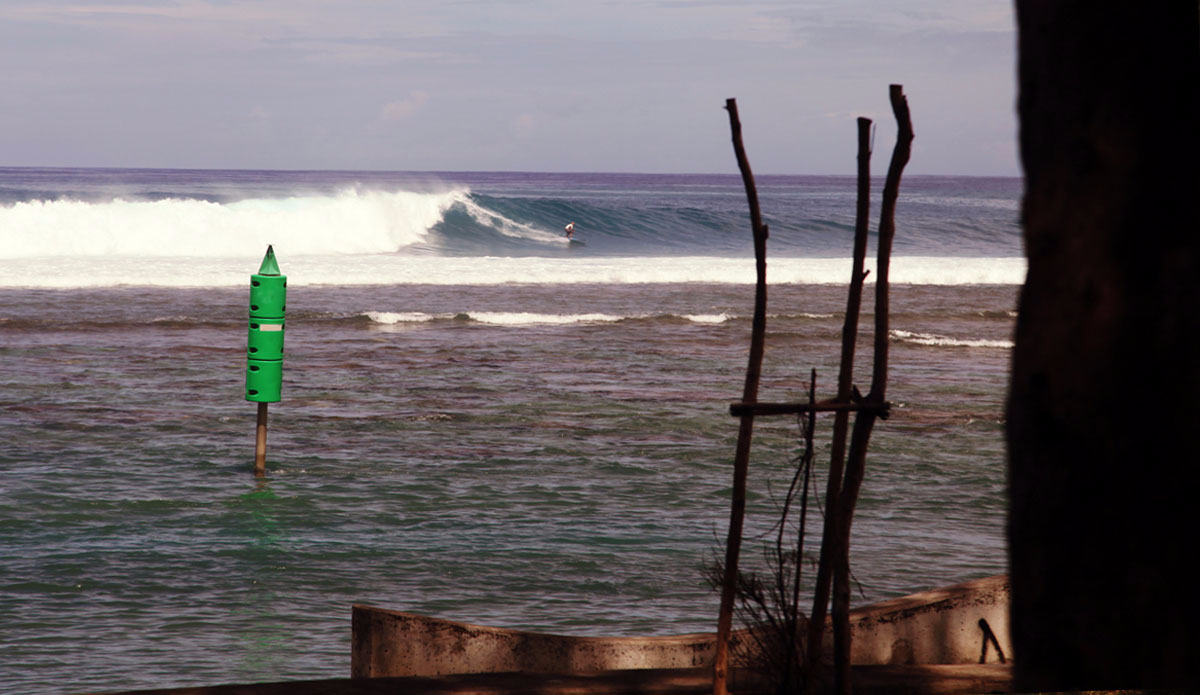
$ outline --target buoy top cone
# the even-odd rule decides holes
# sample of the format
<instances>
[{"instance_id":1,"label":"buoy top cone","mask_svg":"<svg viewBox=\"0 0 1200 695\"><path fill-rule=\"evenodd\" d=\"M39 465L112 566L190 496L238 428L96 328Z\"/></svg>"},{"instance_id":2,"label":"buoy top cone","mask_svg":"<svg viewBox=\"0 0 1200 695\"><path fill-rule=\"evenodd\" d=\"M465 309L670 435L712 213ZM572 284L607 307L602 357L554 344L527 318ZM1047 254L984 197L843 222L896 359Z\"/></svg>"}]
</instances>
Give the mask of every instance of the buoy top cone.
<instances>
[{"instance_id":1,"label":"buoy top cone","mask_svg":"<svg viewBox=\"0 0 1200 695\"><path fill-rule=\"evenodd\" d=\"M270 276L279 276L281 273L273 251L273 246L269 245L258 272L259 275Z\"/></svg>"},{"instance_id":2,"label":"buoy top cone","mask_svg":"<svg viewBox=\"0 0 1200 695\"><path fill-rule=\"evenodd\" d=\"M286 305L286 292L287 278L280 271L272 246L268 247L258 272L250 277L250 292L249 315L251 319L283 319Z\"/></svg>"}]
</instances>

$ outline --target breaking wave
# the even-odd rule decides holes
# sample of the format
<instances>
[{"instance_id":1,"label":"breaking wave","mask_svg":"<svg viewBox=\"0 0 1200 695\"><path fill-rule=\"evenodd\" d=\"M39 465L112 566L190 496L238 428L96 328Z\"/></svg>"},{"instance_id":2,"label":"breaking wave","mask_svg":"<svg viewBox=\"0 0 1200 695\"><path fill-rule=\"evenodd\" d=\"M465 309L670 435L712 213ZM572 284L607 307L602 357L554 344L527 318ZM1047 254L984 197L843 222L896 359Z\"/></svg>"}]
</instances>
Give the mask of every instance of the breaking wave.
<instances>
[{"instance_id":1,"label":"breaking wave","mask_svg":"<svg viewBox=\"0 0 1200 695\"><path fill-rule=\"evenodd\" d=\"M333 195L275 198L255 198L225 203L199 199L124 200L119 198L103 202L72 200L31 200L0 207L0 223L6 242L0 249L0 258L120 256L124 257L226 257L259 255L267 244L274 244L282 254L300 255L389 253L421 243L450 207L467 202L466 190L437 193L359 191L352 189Z\"/></svg>"}]
</instances>

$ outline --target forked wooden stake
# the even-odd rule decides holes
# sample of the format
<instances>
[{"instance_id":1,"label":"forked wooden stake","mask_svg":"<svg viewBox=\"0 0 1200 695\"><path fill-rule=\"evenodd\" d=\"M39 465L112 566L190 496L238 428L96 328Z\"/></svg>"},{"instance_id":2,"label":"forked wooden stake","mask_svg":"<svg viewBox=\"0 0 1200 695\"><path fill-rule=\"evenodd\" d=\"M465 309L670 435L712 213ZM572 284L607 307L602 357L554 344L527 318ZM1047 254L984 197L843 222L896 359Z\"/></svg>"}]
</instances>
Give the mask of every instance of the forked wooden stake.
<instances>
[{"instance_id":1,"label":"forked wooden stake","mask_svg":"<svg viewBox=\"0 0 1200 695\"><path fill-rule=\"evenodd\" d=\"M734 478L721 601L714 666L713 695L725 695L727 691L729 644L738 572L738 565L746 501L746 483L754 419L753 411L741 416L734 465ZM743 147L740 122L735 99L727 99L726 105L729 115L734 150L746 190L749 203L756 260L756 290L750 349L742 402L748 404L756 403L765 345L767 287L766 282L766 241L768 234L767 226L762 222L753 176Z\"/></svg>"},{"instance_id":2,"label":"forked wooden stake","mask_svg":"<svg viewBox=\"0 0 1200 695\"><path fill-rule=\"evenodd\" d=\"M897 137L883 191L879 226L876 270L875 325L872 385L864 401L873 404L885 403L888 368L889 313L889 275L891 251L895 230L895 212L902 173L909 160L914 137L909 108L901 85L891 85L889 90L890 100L898 128ZM854 424L839 505L834 552L833 616L835 643L835 691L841 695L849 695L852 690L850 675L849 578L849 546L852 521L859 492L864 478L867 447L878 414L872 410L858 413Z\"/></svg>"},{"instance_id":3,"label":"forked wooden stake","mask_svg":"<svg viewBox=\"0 0 1200 695\"><path fill-rule=\"evenodd\" d=\"M874 358L871 389L864 399L853 387L854 354L863 288L869 205L870 120L859 118L858 199L853 268L845 316L837 398L827 401L815 401L815 371L808 403L757 403L757 394L765 345L766 303L765 259L767 230L761 219L754 182L744 151L735 100L727 100L734 147L750 207L756 259L757 282L749 361L742 402L731 405L731 413L741 419L734 464L734 479L714 664L713 695L726 695L730 636L738 576L738 564L745 510L750 443L755 415L809 414L806 447L811 451L811 419L819 412L834 412L835 418L826 501L826 515L804 667L808 669L809 687L820 678L824 626L831 590L834 631L834 691L842 695L850 694L849 571L849 538L854 511L865 472L866 452L875 420L887 417L890 405L886 400L888 355L889 271L895 212L901 175L910 155L913 132L907 103L900 85L890 85L890 100L899 128L883 194L876 267ZM804 534L802 527L797 548L796 584L792 588L794 610L798 603L799 576ZM796 621L787 643L794 650L798 616L791 616ZM856 414L852 429L848 420L851 412ZM777 545L782 558L782 534Z\"/></svg>"},{"instance_id":4,"label":"forked wooden stake","mask_svg":"<svg viewBox=\"0 0 1200 695\"><path fill-rule=\"evenodd\" d=\"M839 369L837 402L846 405L851 404L855 350L865 275L864 268L869 225L870 169L871 148L870 143L871 119L858 118L858 163L856 219L852 269L842 333L842 349ZM823 635L833 578L835 537L838 526L839 504L845 461L850 411L844 410L836 413L832 438L825 507L826 513L812 608L810 615L806 662L811 670L819 670L822 654Z\"/></svg>"}]
</instances>

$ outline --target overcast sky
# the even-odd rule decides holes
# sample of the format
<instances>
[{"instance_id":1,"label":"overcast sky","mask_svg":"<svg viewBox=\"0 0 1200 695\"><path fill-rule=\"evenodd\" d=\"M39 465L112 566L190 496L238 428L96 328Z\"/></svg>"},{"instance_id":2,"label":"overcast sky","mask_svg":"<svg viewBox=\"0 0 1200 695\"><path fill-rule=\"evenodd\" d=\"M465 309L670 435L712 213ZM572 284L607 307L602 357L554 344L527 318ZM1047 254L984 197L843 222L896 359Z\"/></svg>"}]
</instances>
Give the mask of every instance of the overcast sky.
<instances>
[{"instance_id":1,"label":"overcast sky","mask_svg":"<svg viewBox=\"0 0 1200 695\"><path fill-rule=\"evenodd\" d=\"M1018 175L1015 114L1015 33L1010 0L95 0L1 0L0 5L0 165L316 169L668 172L735 172L724 99L737 97L749 157L756 173L847 174L854 172L855 116L873 117L878 124L874 169L883 174L895 133L886 93L890 82L905 85L917 134L909 174Z\"/></svg>"}]
</instances>

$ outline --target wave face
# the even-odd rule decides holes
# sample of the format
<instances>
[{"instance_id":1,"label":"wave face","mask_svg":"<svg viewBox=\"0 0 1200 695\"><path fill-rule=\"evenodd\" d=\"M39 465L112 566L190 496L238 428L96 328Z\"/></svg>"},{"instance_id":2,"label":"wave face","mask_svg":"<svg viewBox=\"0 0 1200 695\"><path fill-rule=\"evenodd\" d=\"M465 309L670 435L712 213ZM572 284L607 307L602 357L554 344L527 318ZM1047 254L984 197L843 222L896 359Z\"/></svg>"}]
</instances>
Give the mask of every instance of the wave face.
<instances>
[{"instance_id":1,"label":"wave face","mask_svg":"<svg viewBox=\"0 0 1200 695\"><path fill-rule=\"evenodd\" d=\"M754 282L746 198L737 176L705 175L523 174L429 174L362 172L251 172L0 168L0 287L55 287L126 285L227 286L243 284L267 245L272 243L292 284L427 284L706 282ZM1019 284L1024 274L1017 220L1019 181L1012 179L913 177L905 182L898 213L893 281L926 284ZM854 185L849 177L761 177L758 192L770 231L772 282L844 283L853 231ZM568 220L576 223L576 244L561 234Z\"/></svg>"}]
</instances>

